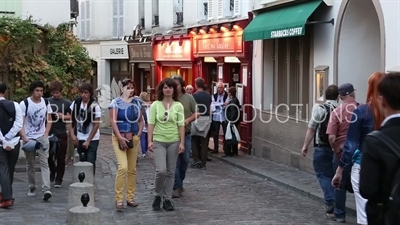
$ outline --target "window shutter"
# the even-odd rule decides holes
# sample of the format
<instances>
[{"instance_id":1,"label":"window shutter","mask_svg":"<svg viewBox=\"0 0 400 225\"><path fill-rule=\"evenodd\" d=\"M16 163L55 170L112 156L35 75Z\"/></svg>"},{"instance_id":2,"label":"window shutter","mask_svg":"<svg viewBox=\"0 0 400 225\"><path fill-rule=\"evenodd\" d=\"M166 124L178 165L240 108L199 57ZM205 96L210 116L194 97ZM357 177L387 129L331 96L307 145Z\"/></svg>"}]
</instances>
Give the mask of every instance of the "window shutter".
<instances>
[{"instance_id":1,"label":"window shutter","mask_svg":"<svg viewBox=\"0 0 400 225\"><path fill-rule=\"evenodd\" d=\"M198 11L197 21L203 21L207 20L208 16L208 1L206 0L197 0L197 13Z\"/></svg>"},{"instance_id":2,"label":"window shutter","mask_svg":"<svg viewBox=\"0 0 400 225\"><path fill-rule=\"evenodd\" d=\"M90 19L90 2L88 1L84 2L86 3L85 6L85 19Z\"/></svg>"},{"instance_id":3,"label":"window shutter","mask_svg":"<svg viewBox=\"0 0 400 225\"><path fill-rule=\"evenodd\" d=\"M224 18L224 0L217 0L217 18Z\"/></svg>"},{"instance_id":4,"label":"window shutter","mask_svg":"<svg viewBox=\"0 0 400 225\"><path fill-rule=\"evenodd\" d=\"M208 7L207 5L208 9L208 20L212 20L213 18L213 0L208 0Z\"/></svg>"},{"instance_id":5,"label":"window shutter","mask_svg":"<svg viewBox=\"0 0 400 225\"><path fill-rule=\"evenodd\" d=\"M118 38L122 38L124 35L124 19L123 17L119 17L118 26Z\"/></svg>"},{"instance_id":6,"label":"window shutter","mask_svg":"<svg viewBox=\"0 0 400 225\"><path fill-rule=\"evenodd\" d=\"M86 35L85 40L89 40L91 38L90 35L91 37L91 32L90 28L91 30L91 25L89 20L86 20L85 35L85 37Z\"/></svg>"},{"instance_id":7,"label":"window shutter","mask_svg":"<svg viewBox=\"0 0 400 225\"><path fill-rule=\"evenodd\" d=\"M238 16L241 15L241 1L239 0L234 0L234 13L233 11L234 16Z\"/></svg>"},{"instance_id":8,"label":"window shutter","mask_svg":"<svg viewBox=\"0 0 400 225\"><path fill-rule=\"evenodd\" d=\"M85 2L81 2L80 5L80 12L81 10L80 15L81 15L80 18L80 25L79 23L80 29L80 37L81 39L85 39L86 37L86 30L85 15L86 11L85 10Z\"/></svg>"},{"instance_id":9,"label":"window shutter","mask_svg":"<svg viewBox=\"0 0 400 225\"><path fill-rule=\"evenodd\" d=\"M118 0L113 0L113 16L117 16L118 14Z\"/></svg>"},{"instance_id":10,"label":"window shutter","mask_svg":"<svg viewBox=\"0 0 400 225\"><path fill-rule=\"evenodd\" d=\"M118 18L113 18L113 36L114 38L118 38Z\"/></svg>"},{"instance_id":11,"label":"window shutter","mask_svg":"<svg viewBox=\"0 0 400 225\"><path fill-rule=\"evenodd\" d=\"M119 0L118 5L119 5L118 10L119 13L117 13L121 16L125 15L124 14L124 0Z\"/></svg>"}]
</instances>

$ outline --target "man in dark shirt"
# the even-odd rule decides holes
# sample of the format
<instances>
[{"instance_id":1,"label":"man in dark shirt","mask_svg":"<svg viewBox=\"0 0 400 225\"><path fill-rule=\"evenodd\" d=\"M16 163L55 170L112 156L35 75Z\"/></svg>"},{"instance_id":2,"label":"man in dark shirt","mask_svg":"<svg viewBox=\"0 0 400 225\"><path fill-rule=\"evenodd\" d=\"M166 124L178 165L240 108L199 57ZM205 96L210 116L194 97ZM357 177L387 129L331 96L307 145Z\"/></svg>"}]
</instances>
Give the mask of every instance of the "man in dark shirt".
<instances>
[{"instance_id":1,"label":"man in dark shirt","mask_svg":"<svg viewBox=\"0 0 400 225\"><path fill-rule=\"evenodd\" d=\"M211 100L211 96L208 92L204 91L205 85L205 81L201 78L197 78L195 81L196 89L197 90L193 95L194 98L197 104L198 110L201 116L196 123L199 123L203 118L211 120L210 113ZM205 169L207 160L208 140L207 142L208 134L208 129L203 136L197 136L192 134L192 153L194 161L193 166L201 169Z\"/></svg>"},{"instance_id":2,"label":"man in dark shirt","mask_svg":"<svg viewBox=\"0 0 400 225\"><path fill-rule=\"evenodd\" d=\"M393 182L400 182L394 178L400 167L400 158L391 150L387 147L388 142L382 140L376 137L368 135L364 140L362 147L362 157L360 175L360 192L363 198L368 200L366 208L367 218L369 225L399 225L400 221L395 221L398 214L393 217L388 214L386 208L393 185ZM389 73L383 77L378 86L378 91L380 95L378 99L381 111L386 118L383 122L377 132L391 140L396 144L400 146L400 139L398 138L400 131L400 73ZM400 208L393 209L398 212ZM400 154L400 149L395 150Z\"/></svg>"},{"instance_id":3,"label":"man in dark shirt","mask_svg":"<svg viewBox=\"0 0 400 225\"><path fill-rule=\"evenodd\" d=\"M58 138L57 150L55 153L51 151L50 152L48 161L50 170L50 181L55 182L54 185L55 188L60 188L62 183L65 170L65 162L66 152L68 145L68 137L66 125L66 122L70 121L70 106L71 102L67 99L63 98L61 93L63 88L62 83L58 81L51 82L49 87L52 97L48 99L51 105L53 112L52 116L53 124L50 133L54 135Z\"/></svg>"}]
</instances>

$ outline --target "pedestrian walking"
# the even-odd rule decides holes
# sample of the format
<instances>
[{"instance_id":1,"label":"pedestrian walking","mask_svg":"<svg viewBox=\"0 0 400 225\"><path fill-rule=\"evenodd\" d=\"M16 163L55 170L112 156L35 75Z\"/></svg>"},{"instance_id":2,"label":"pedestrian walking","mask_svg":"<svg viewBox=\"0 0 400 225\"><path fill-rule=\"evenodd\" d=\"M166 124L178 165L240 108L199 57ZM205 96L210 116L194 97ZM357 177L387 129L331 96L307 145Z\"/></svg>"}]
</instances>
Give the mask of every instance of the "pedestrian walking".
<instances>
[{"instance_id":1,"label":"pedestrian walking","mask_svg":"<svg viewBox=\"0 0 400 225\"><path fill-rule=\"evenodd\" d=\"M185 151L179 154L177 159L175 173L175 178L172 198L179 198L183 193L183 182L186 176L186 172L188 168L190 157L190 152L192 148L191 141L191 125L193 121L197 118L196 110L196 103L193 97L189 94L185 94L185 82L181 76L176 75L171 78L175 80L177 87L178 101L182 104L184 109L185 137L184 143L185 147Z\"/></svg>"},{"instance_id":2,"label":"pedestrian walking","mask_svg":"<svg viewBox=\"0 0 400 225\"><path fill-rule=\"evenodd\" d=\"M150 97L148 93L146 92L141 92L139 96L143 102L142 107L141 109L143 118L144 124L142 132L142 135L140 136L140 140L142 157L145 157L147 153L148 147L148 134L147 130L148 124L148 120L150 109L151 102L150 101Z\"/></svg>"},{"instance_id":3,"label":"pedestrian walking","mask_svg":"<svg viewBox=\"0 0 400 225\"><path fill-rule=\"evenodd\" d=\"M14 173L15 167L19 157L20 143L20 138L19 133L23 125L23 115L20 107L17 102L10 101L5 99L6 94L7 90L7 86L4 82L0 82L0 185L1 189L0 196L0 208L7 208L13 206L14 202L13 193L13 186Z\"/></svg>"},{"instance_id":4,"label":"pedestrian walking","mask_svg":"<svg viewBox=\"0 0 400 225\"><path fill-rule=\"evenodd\" d=\"M120 211L124 210L123 198L125 186L126 186L126 193L127 205L133 207L137 207L138 203L134 201L134 197L136 186L136 170L139 145L143 127L143 122L141 108L141 104L139 98L134 97L135 85L131 79L124 79L122 82L122 95L112 100L112 101L109 107L110 113L110 121L113 131L112 142L118 165L118 169L115 181L115 193L116 209Z\"/></svg>"},{"instance_id":5,"label":"pedestrian walking","mask_svg":"<svg viewBox=\"0 0 400 225\"><path fill-rule=\"evenodd\" d=\"M335 170L337 169L343 150L346 139L349 126L353 121L351 121L354 109L358 106L358 104L355 99L355 90L352 84L346 83L339 87L339 97L343 102L338 107L333 110L331 115L329 121L326 133L329 135L329 141L330 145L334 151L335 155L333 161L333 165ZM342 179L340 183L333 183L336 189L335 192L335 205L333 214L329 213L327 215L330 220L338 222L345 222L346 212L346 199L347 187L350 183L350 178L351 166L346 166L348 167L344 167Z\"/></svg>"},{"instance_id":6,"label":"pedestrian walking","mask_svg":"<svg viewBox=\"0 0 400 225\"><path fill-rule=\"evenodd\" d=\"M92 84L88 83L83 83L79 86L80 96L74 101L73 101L70 107L72 124L70 132L71 137L77 147L78 154L80 155L80 161L87 161L93 164L93 174L95 174L97 151L99 143L100 135L99 129L101 114L101 110L99 104L95 100L93 96L94 91Z\"/></svg>"},{"instance_id":7,"label":"pedestrian walking","mask_svg":"<svg viewBox=\"0 0 400 225\"><path fill-rule=\"evenodd\" d=\"M325 91L325 95L326 101L322 104L315 105L312 110L312 116L308 124L308 127L302 149L303 156L307 156L308 151L308 147L311 143L313 141L314 152L312 161L314 170L319 183L324 195L325 211L328 214L333 214L335 202L335 192L334 187L330 184L334 175L333 162L334 153L329 142L329 136L326 132L332 112L338 105L339 91L337 85L329 85Z\"/></svg>"},{"instance_id":8,"label":"pedestrian walking","mask_svg":"<svg viewBox=\"0 0 400 225\"><path fill-rule=\"evenodd\" d=\"M351 181L354 192L357 214L357 223L361 225L367 225L367 216L365 210L367 200L360 195L359 189L360 167L362 156L361 150L363 145L364 138L372 131L379 128L384 119L382 114L379 110L378 100L379 94L377 89L379 82L383 77L383 73L377 72L370 76L368 83L368 87L366 104L357 107L354 111L351 119L352 123L350 123L347 133L346 140L336 173L332 180L332 184L341 183L343 174L344 167L351 167Z\"/></svg>"},{"instance_id":9,"label":"pedestrian walking","mask_svg":"<svg viewBox=\"0 0 400 225\"><path fill-rule=\"evenodd\" d=\"M359 186L361 196L367 200L366 209L368 225L396 225L400 224L400 219L399 215L400 207L399 203L400 199L400 170L399 166L400 158L400 141L399 137L400 129L400 73L387 73L380 81L378 85L378 101L379 109L385 118L378 130L371 133L365 138L361 149L362 155Z\"/></svg>"},{"instance_id":10,"label":"pedestrian walking","mask_svg":"<svg viewBox=\"0 0 400 225\"><path fill-rule=\"evenodd\" d=\"M163 203L163 209L167 211L174 210L174 206L171 200L174 182L174 176L178 154L185 152L185 132L184 111L183 106L178 100L178 94L176 82L171 78L166 78L157 86L157 100L151 105L148 123L148 136L149 150L154 152L154 155L156 167L155 188L155 196L152 206L154 210L160 210L161 202Z\"/></svg>"},{"instance_id":11,"label":"pedestrian walking","mask_svg":"<svg viewBox=\"0 0 400 225\"><path fill-rule=\"evenodd\" d=\"M50 103L53 111L52 115L52 119L53 123L50 132L50 134L55 136L57 140L55 143L50 143L49 159L48 160L50 171L50 182L54 182L54 188L61 188L65 171L66 163L66 156L68 144L68 137L66 123L69 123L71 118L70 101L62 97L63 86L61 82L56 80L50 83L49 88L52 96L48 100Z\"/></svg>"},{"instance_id":12,"label":"pedestrian walking","mask_svg":"<svg viewBox=\"0 0 400 225\"><path fill-rule=\"evenodd\" d=\"M50 132L52 124L52 118L51 116L52 110L51 106L47 100L43 98L44 84L40 81L34 81L29 85L29 89L31 96L20 102L20 107L24 117L23 119L24 123L23 128L20 133L24 145L22 149L25 153L27 165L27 170L29 185L29 189L28 196L32 197L36 197L35 161L36 153L38 153L40 164L40 168L42 180L42 184L43 200L46 201L52 197L52 194L50 190L50 172L48 163L49 151L49 141L48 136Z\"/></svg>"}]
</instances>

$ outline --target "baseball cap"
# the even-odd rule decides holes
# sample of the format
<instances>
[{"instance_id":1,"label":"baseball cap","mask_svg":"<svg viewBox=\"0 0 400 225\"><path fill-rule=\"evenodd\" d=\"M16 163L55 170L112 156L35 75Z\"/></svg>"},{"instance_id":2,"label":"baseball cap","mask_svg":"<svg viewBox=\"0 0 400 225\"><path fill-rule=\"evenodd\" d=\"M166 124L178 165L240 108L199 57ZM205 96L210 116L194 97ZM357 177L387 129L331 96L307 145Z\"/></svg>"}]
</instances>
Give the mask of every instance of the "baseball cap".
<instances>
[{"instance_id":1,"label":"baseball cap","mask_svg":"<svg viewBox=\"0 0 400 225\"><path fill-rule=\"evenodd\" d=\"M339 88L339 94L340 96L344 96L348 95L353 92L355 91L355 90L352 84L350 83L344 83L346 84L342 84Z\"/></svg>"}]
</instances>

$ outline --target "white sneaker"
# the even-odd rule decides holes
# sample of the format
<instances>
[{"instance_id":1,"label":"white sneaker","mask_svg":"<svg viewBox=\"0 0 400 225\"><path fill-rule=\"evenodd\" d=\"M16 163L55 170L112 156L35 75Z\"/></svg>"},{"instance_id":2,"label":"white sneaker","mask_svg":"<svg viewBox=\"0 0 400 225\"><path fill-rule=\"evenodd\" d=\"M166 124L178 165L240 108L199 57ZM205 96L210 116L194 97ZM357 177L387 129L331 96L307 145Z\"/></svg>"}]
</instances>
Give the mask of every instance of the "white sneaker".
<instances>
[{"instance_id":1,"label":"white sneaker","mask_svg":"<svg viewBox=\"0 0 400 225\"><path fill-rule=\"evenodd\" d=\"M36 188L30 188L28 193L26 194L30 197L35 197L36 196L35 189Z\"/></svg>"},{"instance_id":2,"label":"white sneaker","mask_svg":"<svg viewBox=\"0 0 400 225\"><path fill-rule=\"evenodd\" d=\"M143 159L145 156L146 158L146 154L142 154Z\"/></svg>"},{"instance_id":3,"label":"white sneaker","mask_svg":"<svg viewBox=\"0 0 400 225\"><path fill-rule=\"evenodd\" d=\"M43 199L44 201L48 201L48 198L49 200L52 196L52 193L48 190L44 192Z\"/></svg>"}]
</instances>

